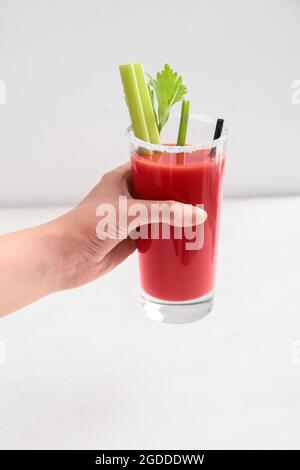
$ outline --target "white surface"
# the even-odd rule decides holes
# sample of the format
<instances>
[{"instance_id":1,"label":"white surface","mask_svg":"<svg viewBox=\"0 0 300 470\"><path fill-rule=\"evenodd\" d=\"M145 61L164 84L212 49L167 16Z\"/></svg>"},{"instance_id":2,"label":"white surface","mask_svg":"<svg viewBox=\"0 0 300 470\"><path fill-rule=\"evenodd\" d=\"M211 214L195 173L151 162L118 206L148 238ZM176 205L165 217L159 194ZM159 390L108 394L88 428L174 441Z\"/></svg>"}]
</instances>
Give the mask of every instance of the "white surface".
<instances>
[{"instance_id":1,"label":"white surface","mask_svg":"<svg viewBox=\"0 0 300 470\"><path fill-rule=\"evenodd\" d=\"M120 63L142 60L147 71L154 73L168 62L183 75L191 96L191 112L226 118L230 127L229 156L226 172L225 193L232 196L300 193L300 152L299 141L300 105L292 104L293 83L299 79L300 0L253 0L246 2L238 0L150 0L42 0L0 0L0 79L6 82L7 105L0 105L0 149L1 169L0 206L59 204L74 203L87 192L103 171L126 160L128 155L124 132L128 122L128 113L123 99L118 69Z\"/></svg>"},{"instance_id":2,"label":"white surface","mask_svg":"<svg viewBox=\"0 0 300 470\"><path fill-rule=\"evenodd\" d=\"M300 221L300 198L226 201L224 205L217 296L214 310L207 318L198 323L181 326L158 324L147 319L139 307L139 290L135 255L111 274L86 287L53 295L0 321L0 343L6 347L6 360L0 366L0 448L182 448L300 448L300 308L299 285L300 249L299 243ZM62 210L24 210L0 211L0 231L10 230L49 219Z\"/></svg>"}]
</instances>

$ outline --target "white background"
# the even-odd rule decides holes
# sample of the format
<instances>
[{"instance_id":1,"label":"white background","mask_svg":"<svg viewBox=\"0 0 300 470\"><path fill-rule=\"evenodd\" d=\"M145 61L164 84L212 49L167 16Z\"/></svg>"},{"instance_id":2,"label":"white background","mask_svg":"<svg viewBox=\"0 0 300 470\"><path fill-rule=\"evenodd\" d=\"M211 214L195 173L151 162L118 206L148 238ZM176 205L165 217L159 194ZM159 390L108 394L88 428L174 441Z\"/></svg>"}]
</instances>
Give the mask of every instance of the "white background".
<instances>
[{"instance_id":1,"label":"white background","mask_svg":"<svg viewBox=\"0 0 300 470\"><path fill-rule=\"evenodd\" d=\"M124 130L128 123L127 111L123 100L118 70L119 63L143 60L147 72L155 72L167 62L183 74L191 96L193 112L225 117L230 127L230 142L224 194L232 196L296 194L300 192L300 150L299 146L300 106L291 104L292 82L300 78L299 46L300 42L300 0L255 0L244 2L237 0L170 0L164 1L118 0L0 0L0 79L6 82L7 105L0 105L0 153L1 165L0 206L14 206L74 203L93 186L103 171L128 159Z\"/></svg>"},{"instance_id":2,"label":"white background","mask_svg":"<svg viewBox=\"0 0 300 470\"><path fill-rule=\"evenodd\" d=\"M300 304L299 300L300 218L295 216L300 210L300 197L225 200L223 210L217 289L214 309L206 318L198 322L184 325L161 324L148 319L140 307L136 256L132 256L106 276L79 289L65 291L50 296L0 320L0 342L6 349L6 360L0 363L0 449L229 449L300 449ZM0 209L0 231L13 230L46 221L64 212L66 208L56 209ZM278 223L278 213L284 214L284 223Z\"/></svg>"},{"instance_id":3,"label":"white background","mask_svg":"<svg viewBox=\"0 0 300 470\"><path fill-rule=\"evenodd\" d=\"M0 448L279 448L300 448L299 420L300 364L299 267L300 197L265 198L226 200L223 205L216 301L212 313L200 323L179 326L160 324L148 320L140 307L137 259L133 256L106 277L79 289L57 293L2 319L0 329ZM74 203L96 183L102 172L126 160L128 155L124 130L128 123L128 113L123 99L118 69L120 63L142 60L147 71L155 72L167 62L183 74L191 96L193 112L225 117L230 128L230 141L225 183L225 195L234 197L300 194L300 105L291 104L292 83L300 78L300 0L294 0L159 0L146 1L140 0L0 0L0 79L6 82L7 103L0 106L0 206L38 206ZM8 232L50 220L68 208L0 209L0 232Z\"/></svg>"}]
</instances>

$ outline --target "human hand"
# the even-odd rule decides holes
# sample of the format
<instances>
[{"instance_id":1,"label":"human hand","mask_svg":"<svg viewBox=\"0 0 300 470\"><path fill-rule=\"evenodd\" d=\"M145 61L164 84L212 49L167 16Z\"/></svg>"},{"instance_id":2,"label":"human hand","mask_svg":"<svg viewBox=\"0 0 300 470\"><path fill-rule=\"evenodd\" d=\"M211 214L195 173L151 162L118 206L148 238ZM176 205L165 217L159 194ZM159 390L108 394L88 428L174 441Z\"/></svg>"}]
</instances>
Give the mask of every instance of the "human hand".
<instances>
[{"instance_id":1,"label":"human hand","mask_svg":"<svg viewBox=\"0 0 300 470\"><path fill-rule=\"evenodd\" d=\"M152 212L152 206L161 202L134 199L130 194L128 185L130 173L128 163L105 174L93 190L71 211L53 221L39 226L0 236L0 271L5 274L0 277L0 317L16 310L44 296L56 291L79 286L95 279L109 271L119 264L135 250L135 242L131 235L138 227L151 223L163 222L178 227L191 227L204 222L207 214L199 208L172 201L163 201L164 206L170 211ZM114 209L106 218L108 229L106 232L103 216L107 207ZM140 216L136 218L137 205L142 208ZM126 210L120 203L120 195L126 203Z\"/></svg>"},{"instance_id":2,"label":"human hand","mask_svg":"<svg viewBox=\"0 0 300 470\"><path fill-rule=\"evenodd\" d=\"M124 260L135 250L136 242L129 236L128 231L132 231L140 225L158 222L164 222L176 226L183 227L196 225L204 222L206 218L206 212L196 207L173 201L160 201L172 208L170 220L168 213L161 212L157 215L153 214L150 209L152 203L159 203L159 201L149 201L133 199L129 191L130 164L127 163L110 171L104 175L94 189L81 201L79 205L68 213L50 223L50 228L58 234L59 246L59 263L60 269L58 289L63 289L76 287L91 281L110 271ZM109 238L100 230L96 230L99 219L99 208L101 204L110 205L115 209L116 218L109 218L110 232L114 232L117 236ZM140 214L138 219L130 214L130 209L139 202L148 210ZM119 196L125 197L128 210L127 214L122 214L122 222L119 223L120 208L119 201ZM179 216L184 209L184 218Z\"/></svg>"}]
</instances>

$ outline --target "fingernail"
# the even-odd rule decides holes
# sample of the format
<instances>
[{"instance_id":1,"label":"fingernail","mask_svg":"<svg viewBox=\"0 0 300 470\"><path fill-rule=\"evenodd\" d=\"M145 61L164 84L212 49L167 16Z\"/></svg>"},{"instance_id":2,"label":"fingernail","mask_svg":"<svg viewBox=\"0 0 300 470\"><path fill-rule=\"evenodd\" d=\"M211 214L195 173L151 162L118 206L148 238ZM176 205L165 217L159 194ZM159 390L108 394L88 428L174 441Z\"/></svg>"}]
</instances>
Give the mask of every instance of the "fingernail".
<instances>
[{"instance_id":1,"label":"fingernail","mask_svg":"<svg viewBox=\"0 0 300 470\"><path fill-rule=\"evenodd\" d=\"M190 206L186 205L184 211L184 218L185 224L192 225L199 225L203 223L207 218L207 213L202 209L198 207L194 206Z\"/></svg>"},{"instance_id":2,"label":"fingernail","mask_svg":"<svg viewBox=\"0 0 300 470\"><path fill-rule=\"evenodd\" d=\"M196 222L196 224L200 224L204 222L207 218L207 214L205 210L201 209L200 207L196 207L194 206Z\"/></svg>"}]
</instances>

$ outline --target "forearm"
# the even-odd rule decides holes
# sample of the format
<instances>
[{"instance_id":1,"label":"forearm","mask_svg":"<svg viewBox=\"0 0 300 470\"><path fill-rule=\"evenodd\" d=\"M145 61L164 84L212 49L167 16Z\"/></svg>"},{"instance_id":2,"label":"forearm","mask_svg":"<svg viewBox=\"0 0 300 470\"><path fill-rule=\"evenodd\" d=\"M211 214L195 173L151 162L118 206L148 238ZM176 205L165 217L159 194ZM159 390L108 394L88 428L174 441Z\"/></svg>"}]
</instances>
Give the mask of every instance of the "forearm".
<instances>
[{"instance_id":1,"label":"forearm","mask_svg":"<svg viewBox=\"0 0 300 470\"><path fill-rule=\"evenodd\" d=\"M41 226L13 233L0 236L0 316L3 316L16 310L60 288L61 264L61 255L59 247L60 234L56 230L55 226L47 224Z\"/></svg>"}]
</instances>

